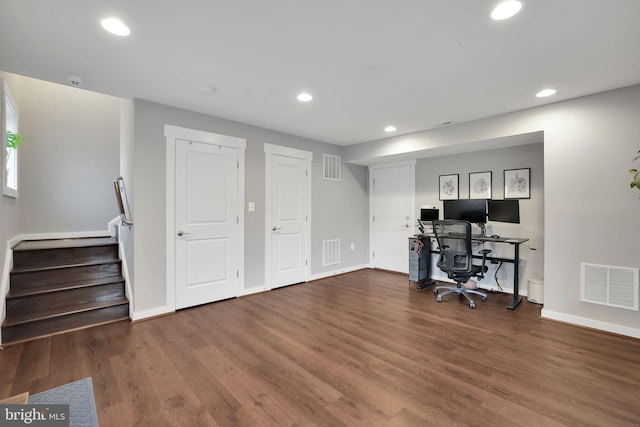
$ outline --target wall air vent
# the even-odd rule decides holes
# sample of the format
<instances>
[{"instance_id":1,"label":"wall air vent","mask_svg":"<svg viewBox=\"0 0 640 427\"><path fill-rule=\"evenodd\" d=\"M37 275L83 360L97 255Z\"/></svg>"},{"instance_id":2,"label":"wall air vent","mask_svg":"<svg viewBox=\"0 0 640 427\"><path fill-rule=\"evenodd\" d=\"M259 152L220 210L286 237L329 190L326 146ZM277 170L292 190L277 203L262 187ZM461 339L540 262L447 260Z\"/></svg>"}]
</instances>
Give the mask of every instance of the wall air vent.
<instances>
[{"instance_id":1,"label":"wall air vent","mask_svg":"<svg viewBox=\"0 0 640 427\"><path fill-rule=\"evenodd\" d=\"M331 265L340 263L340 242L339 238L334 240L323 240L323 266Z\"/></svg>"},{"instance_id":2,"label":"wall air vent","mask_svg":"<svg viewBox=\"0 0 640 427\"><path fill-rule=\"evenodd\" d=\"M637 311L639 310L639 270L630 268L581 263L581 301Z\"/></svg>"},{"instance_id":3,"label":"wall air vent","mask_svg":"<svg viewBox=\"0 0 640 427\"><path fill-rule=\"evenodd\" d=\"M323 178L330 180L341 180L341 157L327 154L323 154Z\"/></svg>"}]
</instances>

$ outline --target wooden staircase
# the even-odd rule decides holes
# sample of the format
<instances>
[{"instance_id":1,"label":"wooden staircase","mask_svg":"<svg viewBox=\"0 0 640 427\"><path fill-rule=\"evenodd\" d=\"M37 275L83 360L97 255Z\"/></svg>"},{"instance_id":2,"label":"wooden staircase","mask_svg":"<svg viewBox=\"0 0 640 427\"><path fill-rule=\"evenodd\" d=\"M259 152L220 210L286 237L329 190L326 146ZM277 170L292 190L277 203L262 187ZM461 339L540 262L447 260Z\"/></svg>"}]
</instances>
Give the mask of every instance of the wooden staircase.
<instances>
[{"instance_id":1,"label":"wooden staircase","mask_svg":"<svg viewBox=\"0 0 640 427\"><path fill-rule=\"evenodd\" d=\"M64 332L122 320L129 318L129 310L117 241L113 238L83 238L71 239L28 241L21 242L13 248L13 268L10 274L10 290L6 299L6 317L2 325L2 344L9 344Z\"/></svg>"}]
</instances>

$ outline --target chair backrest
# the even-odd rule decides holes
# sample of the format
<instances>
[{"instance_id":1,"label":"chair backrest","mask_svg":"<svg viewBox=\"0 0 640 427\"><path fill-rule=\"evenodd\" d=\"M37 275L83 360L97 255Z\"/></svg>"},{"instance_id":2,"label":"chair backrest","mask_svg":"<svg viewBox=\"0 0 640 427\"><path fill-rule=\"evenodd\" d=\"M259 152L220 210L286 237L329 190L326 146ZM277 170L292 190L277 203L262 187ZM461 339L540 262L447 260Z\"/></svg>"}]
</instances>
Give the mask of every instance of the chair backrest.
<instances>
[{"instance_id":1,"label":"chair backrest","mask_svg":"<svg viewBox=\"0 0 640 427\"><path fill-rule=\"evenodd\" d=\"M466 281L471 277L473 268L472 262L473 258L471 242L471 223L466 221L452 220L433 220L433 228L439 246L440 256L437 265L440 269L447 273L450 278Z\"/></svg>"}]
</instances>

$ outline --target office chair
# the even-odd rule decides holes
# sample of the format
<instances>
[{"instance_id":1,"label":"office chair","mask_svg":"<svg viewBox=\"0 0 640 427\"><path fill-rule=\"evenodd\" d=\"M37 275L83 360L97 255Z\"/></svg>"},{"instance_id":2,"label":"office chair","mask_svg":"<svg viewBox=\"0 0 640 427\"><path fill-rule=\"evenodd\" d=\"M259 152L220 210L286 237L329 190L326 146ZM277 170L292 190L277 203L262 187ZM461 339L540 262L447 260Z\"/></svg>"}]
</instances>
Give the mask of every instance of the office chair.
<instances>
[{"instance_id":1,"label":"office chair","mask_svg":"<svg viewBox=\"0 0 640 427\"><path fill-rule=\"evenodd\" d=\"M444 295L453 293L463 295L469 302L469 308L475 308L475 303L470 294L480 295L483 302L487 300L487 294L474 289L466 289L461 285L473 277L483 278L487 268L485 264L487 254L492 251L485 249L479 252L482 254L482 265L473 265L471 222L455 220L433 220L433 229L439 246L440 256L436 265L442 270L447 273L448 277L456 282L456 286L438 286L434 288L434 292L437 296L437 302L441 302ZM440 289L447 290L439 294Z\"/></svg>"}]
</instances>

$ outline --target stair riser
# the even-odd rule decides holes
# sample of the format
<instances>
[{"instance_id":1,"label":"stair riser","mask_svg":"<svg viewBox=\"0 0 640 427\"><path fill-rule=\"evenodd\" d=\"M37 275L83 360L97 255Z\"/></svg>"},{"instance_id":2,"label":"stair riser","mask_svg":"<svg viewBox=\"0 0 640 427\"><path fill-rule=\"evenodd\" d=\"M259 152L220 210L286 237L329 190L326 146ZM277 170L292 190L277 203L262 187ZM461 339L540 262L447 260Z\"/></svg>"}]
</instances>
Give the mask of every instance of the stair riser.
<instances>
[{"instance_id":1,"label":"stair riser","mask_svg":"<svg viewBox=\"0 0 640 427\"><path fill-rule=\"evenodd\" d=\"M116 306L91 311L72 314L53 319L50 319L7 327L3 327L2 334L3 344L7 344L18 341L49 335L68 330L83 328L100 324L128 318L128 303Z\"/></svg>"},{"instance_id":2,"label":"stair riser","mask_svg":"<svg viewBox=\"0 0 640 427\"><path fill-rule=\"evenodd\" d=\"M57 265L78 264L101 260L114 260L118 259L118 245L104 245L106 246L86 247L62 248L31 250L17 250L13 252L13 266L14 270L19 270L24 268L45 267Z\"/></svg>"},{"instance_id":3,"label":"stair riser","mask_svg":"<svg viewBox=\"0 0 640 427\"><path fill-rule=\"evenodd\" d=\"M10 279L10 286L12 290L22 291L22 290L38 288L59 284L84 282L89 283L94 280L107 277L121 277L121 262L117 261L112 263L46 270L33 271L29 272L11 272Z\"/></svg>"},{"instance_id":4,"label":"stair riser","mask_svg":"<svg viewBox=\"0 0 640 427\"><path fill-rule=\"evenodd\" d=\"M117 282L103 285L87 287L34 295L17 298L8 298L6 301L6 312L8 317L20 315L35 314L45 309L59 308L63 309L66 308L73 309L74 305L95 301L103 302L121 299L125 294L124 282Z\"/></svg>"}]
</instances>

